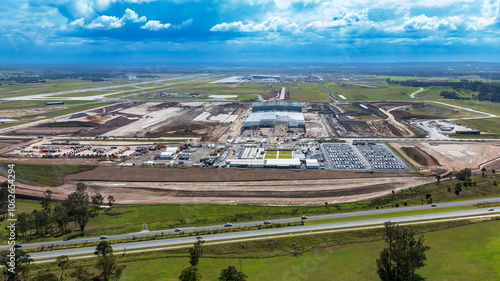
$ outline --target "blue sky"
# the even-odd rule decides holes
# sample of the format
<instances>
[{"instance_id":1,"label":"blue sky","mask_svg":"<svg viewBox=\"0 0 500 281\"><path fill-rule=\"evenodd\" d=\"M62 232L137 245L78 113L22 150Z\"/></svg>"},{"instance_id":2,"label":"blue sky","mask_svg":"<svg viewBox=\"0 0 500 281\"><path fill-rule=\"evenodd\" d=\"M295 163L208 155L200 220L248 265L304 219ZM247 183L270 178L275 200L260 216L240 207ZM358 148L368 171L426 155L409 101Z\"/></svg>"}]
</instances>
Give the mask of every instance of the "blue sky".
<instances>
[{"instance_id":1,"label":"blue sky","mask_svg":"<svg viewBox=\"0 0 500 281\"><path fill-rule=\"evenodd\" d=\"M5 63L78 63L197 62L351 62L481 61L500 62L500 41L499 0L471 1L427 0L413 1L381 0L377 1L261 0L216 0L212 1L158 0L3 0L0 15L0 60Z\"/></svg>"}]
</instances>

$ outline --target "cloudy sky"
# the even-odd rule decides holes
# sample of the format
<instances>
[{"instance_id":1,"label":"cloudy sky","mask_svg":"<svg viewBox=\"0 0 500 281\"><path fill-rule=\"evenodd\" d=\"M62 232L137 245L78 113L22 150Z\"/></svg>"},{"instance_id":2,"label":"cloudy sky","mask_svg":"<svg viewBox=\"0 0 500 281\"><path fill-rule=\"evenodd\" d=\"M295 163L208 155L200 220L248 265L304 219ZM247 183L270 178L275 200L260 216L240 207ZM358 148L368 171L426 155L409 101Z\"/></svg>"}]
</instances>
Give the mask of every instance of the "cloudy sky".
<instances>
[{"instance_id":1,"label":"cloudy sky","mask_svg":"<svg viewBox=\"0 0 500 281\"><path fill-rule=\"evenodd\" d=\"M0 12L0 60L6 63L57 63L90 62L94 63L163 62L346 62L484 61L500 62L500 39L499 0L465 0L459 1L437 0L404 1L398 0L342 0L338 1L302 0L215 0L211 1L159 0L3 0Z\"/></svg>"}]
</instances>

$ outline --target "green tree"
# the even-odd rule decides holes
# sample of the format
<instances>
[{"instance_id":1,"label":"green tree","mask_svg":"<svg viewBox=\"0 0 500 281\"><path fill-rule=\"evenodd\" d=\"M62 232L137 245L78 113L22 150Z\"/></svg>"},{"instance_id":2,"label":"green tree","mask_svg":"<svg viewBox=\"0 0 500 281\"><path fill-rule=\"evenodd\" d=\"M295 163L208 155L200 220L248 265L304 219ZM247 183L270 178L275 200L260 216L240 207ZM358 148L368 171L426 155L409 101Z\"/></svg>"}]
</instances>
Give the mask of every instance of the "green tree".
<instances>
[{"instance_id":1,"label":"green tree","mask_svg":"<svg viewBox=\"0 0 500 281\"><path fill-rule=\"evenodd\" d=\"M200 237L197 237L196 240L195 244L194 242L194 247L189 249L190 259L190 264L195 267L197 266L201 257L203 253L203 250L202 245L205 241Z\"/></svg>"},{"instance_id":2,"label":"green tree","mask_svg":"<svg viewBox=\"0 0 500 281\"><path fill-rule=\"evenodd\" d=\"M104 199L102 195L99 193L97 193L91 197L91 201L94 206L96 210L101 206Z\"/></svg>"},{"instance_id":3,"label":"green tree","mask_svg":"<svg viewBox=\"0 0 500 281\"><path fill-rule=\"evenodd\" d=\"M194 266L192 266L187 268L182 271L180 277L179 275L179 280L182 281L197 281L201 280L201 275L198 271L198 268Z\"/></svg>"},{"instance_id":4,"label":"green tree","mask_svg":"<svg viewBox=\"0 0 500 281\"><path fill-rule=\"evenodd\" d=\"M461 183L457 183L455 187L455 194L458 195L459 195L462 190L462 185Z\"/></svg>"},{"instance_id":5,"label":"green tree","mask_svg":"<svg viewBox=\"0 0 500 281\"><path fill-rule=\"evenodd\" d=\"M68 257L69 256L63 255L58 257L57 256L56 261L57 265L61 270L60 280L63 280L64 270L70 265L70 261Z\"/></svg>"},{"instance_id":6,"label":"green tree","mask_svg":"<svg viewBox=\"0 0 500 281\"><path fill-rule=\"evenodd\" d=\"M481 168L482 176L483 177L485 177L486 168L484 167Z\"/></svg>"},{"instance_id":7,"label":"green tree","mask_svg":"<svg viewBox=\"0 0 500 281\"><path fill-rule=\"evenodd\" d=\"M5 181L0 184L0 214L4 215L3 216L3 220L7 218L8 202L8 195L10 194L8 188L9 185L7 181Z\"/></svg>"},{"instance_id":8,"label":"green tree","mask_svg":"<svg viewBox=\"0 0 500 281\"><path fill-rule=\"evenodd\" d=\"M113 254L113 250L110 244L106 241L101 241L98 245L93 255L97 255L99 258L95 267L101 271L101 277L104 281L117 280L121 278L125 266L120 266L116 264L116 260Z\"/></svg>"},{"instance_id":9,"label":"green tree","mask_svg":"<svg viewBox=\"0 0 500 281\"><path fill-rule=\"evenodd\" d=\"M82 205L75 208L74 213L75 219L79 226L81 231L81 235L84 235L84 230L87 223L91 216L91 213L86 205Z\"/></svg>"},{"instance_id":10,"label":"green tree","mask_svg":"<svg viewBox=\"0 0 500 281\"><path fill-rule=\"evenodd\" d=\"M67 225L70 221L71 220L69 216L68 211L64 205L56 205L54 209L53 215L53 219L57 225L62 235L63 234L64 234L67 228Z\"/></svg>"},{"instance_id":11,"label":"green tree","mask_svg":"<svg viewBox=\"0 0 500 281\"><path fill-rule=\"evenodd\" d=\"M440 184L441 176L440 175L436 175L436 177L435 177L437 181L437 184Z\"/></svg>"},{"instance_id":12,"label":"green tree","mask_svg":"<svg viewBox=\"0 0 500 281\"><path fill-rule=\"evenodd\" d=\"M0 252L0 263L3 267L3 272L4 280L12 281L16 281L27 280L31 269L31 264L33 261L28 253L21 250L15 250L15 255L16 261L14 271L15 272L9 271L10 265L10 258L11 252L6 250Z\"/></svg>"},{"instance_id":13,"label":"green tree","mask_svg":"<svg viewBox=\"0 0 500 281\"><path fill-rule=\"evenodd\" d=\"M413 231L406 227L401 227L398 225L391 222L385 222L385 235L388 246L381 251L380 256L376 261L377 267L377 272L381 280L386 281L402 281L421 280L420 275L414 273L416 270L426 265L425 263L426 257L425 252L431 248L424 245L424 240L423 236L415 239Z\"/></svg>"},{"instance_id":14,"label":"green tree","mask_svg":"<svg viewBox=\"0 0 500 281\"><path fill-rule=\"evenodd\" d=\"M88 281L92 279L93 279L93 275L90 273L88 271L85 267L81 266L78 266L74 271L69 274L69 275L77 281Z\"/></svg>"},{"instance_id":15,"label":"green tree","mask_svg":"<svg viewBox=\"0 0 500 281\"><path fill-rule=\"evenodd\" d=\"M113 204L115 201L114 197L111 195L110 194L107 198L108 202L108 205L111 210Z\"/></svg>"},{"instance_id":16,"label":"green tree","mask_svg":"<svg viewBox=\"0 0 500 281\"><path fill-rule=\"evenodd\" d=\"M94 253L94 255L96 255L99 257L105 257L109 255L112 255L113 251L113 249L111 245L106 241L103 241L98 244Z\"/></svg>"},{"instance_id":17,"label":"green tree","mask_svg":"<svg viewBox=\"0 0 500 281\"><path fill-rule=\"evenodd\" d=\"M30 225L31 217L29 213L22 212L17 215L17 221L16 225L18 229L24 237L27 237L27 230L29 229Z\"/></svg>"},{"instance_id":18,"label":"green tree","mask_svg":"<svg viewBox=\"0 0 500 281\"><path fill-rule=\"evenodd\" d=\"M461 170L457 173L456 178L462 181L468 181L471 175L471 170L472 169L466 168L462 170Z\"/></svg>"},{"instance_id":19,"label":"green tree","mask_svg":"<svg viewBox=\"0 0 500 281\"><path fill-rule=\"evenodd\" d=\"M34 281L59 281L59 280L55 274L47 271L46 272L42 271L40 271L34 276L35 277L29 280Z\"/></svg>"},{"instance_id":20,"label":"green tree","mask_svg":"<svg viewBox=\"0 0 500 281\"><path fill-rule=\"evenodd\" d=\"M53 192L50 190L46 190L44 193L44 197L40 203L41 203L43 209L50 215L51 211L51 196Z\"/></svg>"},{"instance_id":21,"label":"green tree","mask_svg":"<svg viewBox=\"0 0 500 281\"><path fill-rule=\"evenodd\" d=\"M222 281L246 281L247 277L243 272L239 271L233 266L228 266L228 268L224 269L221 270L220 275L217 280Z\"/></svg>"}]
</instances>

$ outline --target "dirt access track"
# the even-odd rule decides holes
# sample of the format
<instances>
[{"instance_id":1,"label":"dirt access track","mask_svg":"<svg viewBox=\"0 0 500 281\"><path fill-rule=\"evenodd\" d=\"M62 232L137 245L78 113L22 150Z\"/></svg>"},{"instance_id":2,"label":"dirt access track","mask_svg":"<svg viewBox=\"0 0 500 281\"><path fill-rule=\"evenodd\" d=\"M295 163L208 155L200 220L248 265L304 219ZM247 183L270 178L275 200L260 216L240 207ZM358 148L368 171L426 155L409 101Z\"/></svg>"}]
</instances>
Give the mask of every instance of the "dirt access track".
<instances>
[{"instance_id":1,"label":"dirt access track","mask_svg":"<svg viewBox=\"0 0 500 281\"><path fill-rule=\"evenodd\" d=\"M434 177L428 177L407 173L364 173L321 171L307 171L260 169L212 169L195 168L188 169L166 168L111 167L101 166L93 170L66 176L63 185L49 188L53 193L52 197L57 200L63 200L67 195L75 190L76 183L82 182L88 185L91 193L93 188L98 188L103 196L114 195L117 204L242 204L265 205L320 205L326 203L337 203L355 201L378 197L385 194L434 181ZM29 198L41 197L48 188L19 183L17 193Z\"/></svg>"}]
</instances>

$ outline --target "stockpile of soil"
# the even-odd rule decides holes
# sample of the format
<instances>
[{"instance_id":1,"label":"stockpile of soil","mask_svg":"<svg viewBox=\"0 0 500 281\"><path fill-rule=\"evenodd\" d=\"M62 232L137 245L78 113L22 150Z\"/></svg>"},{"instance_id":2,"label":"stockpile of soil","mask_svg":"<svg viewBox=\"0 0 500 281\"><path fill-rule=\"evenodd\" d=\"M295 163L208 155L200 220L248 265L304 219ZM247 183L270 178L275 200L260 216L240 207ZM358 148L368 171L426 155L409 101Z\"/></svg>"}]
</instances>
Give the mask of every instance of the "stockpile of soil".
<instances>
[{"instance_id":1,"label":"stockpile of soil","mask_svg":"<svg viewBox=\"0 0 500 281\"><path fill-rule=\"evenodd\" d=\"M410 112L403 110L393 110L391 112L395 118L400 119L409 119L413 118L422 119L437 119L441 118L440 116L432 115L423 115L413 114Z\"/></svg>"},{"instance_id":2,"label":"stockpile of soil","mask_svg":"<svg viewBox=\"0 0 500 281\"><path fill-rule=\"evenodd\" d=\"M401 149L406 152L406 154L421 165L424 166L441 166L437 160L435 158L424 151L417 147L402 147Z\"/></svg>"},{"instance_id":3,"label":"stockpile of soil","mask_svg":"<svg viewBox=\"0 0 500 281\"><path fill-rule=\"evenodd\" d=\"M91 181L146 182L210 182L249 181L284 180L303 180L361 178L392 177L415 177L415 174L407 173L374 173L362 172L314 171L292 170L260 169L228 169L184 168L158 168L136 167L116 167L100 166L93 170L66 176L66 180L77 181Z\"/></svg>"},{"instance_id":4,"label":"stockpile of soil","mask_svg":"<svg viewBox=\"0 0 500 281\"><path fill-rule=\"evenodd\" d=\"M93 129L89 130L87 130L84 132L79 133L80 136L91 137L98 135L101 135L120 127L124 126L131 123L135 121L122 116L119 116L108 121L104 124L97 124ZM83 122L81 123L85 123L87 122Z\"/></svg>"},{"instance_id":5,"label":"stockpile of soil","mask_svg":"<svg viewBox=\"0 0 500 281\"><path fill-rule=\"evenodd\" d=\"M145 137L151 138L158 137L191 136L201 137L202 139L208 135L213 129L216 126L207 122L201 122L187 121L175 120L168 123L155 131L146 133Z\"/></svg>"},{"instance_id":6,"label":"stockpile of soil","mask_svg":"<svg viewBox=\"0 0 500 281\"><path fill-rule=\"evenodd\" d=\"M228 191L208 190L195 191L191 190L167 189L137 187L131 186L127 188L131 190L147 190L151 192L159 193L163 196L180 197L202 197L241 198L245 197L260 198L315 198L328 197L347 196L367 194L389 190L394 187L389 184L375 184L366 186L353 188L325 190L316 190L308 192L306 191L267 191L265 190L257 191L237 190L239 191L232 190Z\"/></svg>"}]
</instances>

